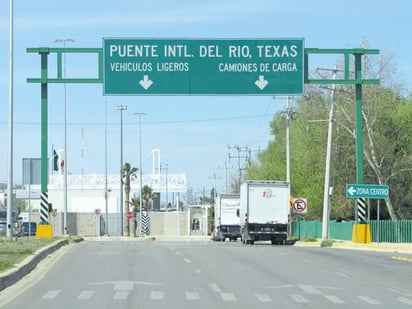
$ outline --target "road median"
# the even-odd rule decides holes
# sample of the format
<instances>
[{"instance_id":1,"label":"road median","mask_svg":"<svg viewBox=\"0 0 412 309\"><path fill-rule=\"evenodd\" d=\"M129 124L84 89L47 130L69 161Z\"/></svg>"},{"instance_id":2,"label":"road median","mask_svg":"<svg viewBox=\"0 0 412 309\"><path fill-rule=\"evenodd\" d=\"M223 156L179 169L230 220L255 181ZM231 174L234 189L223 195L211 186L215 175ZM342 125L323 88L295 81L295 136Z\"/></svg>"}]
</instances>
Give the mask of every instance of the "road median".
<instances>
[{"instance_id":1,"label":"road median","mask_svg":"<svg viewBox=\"0 0 412 309\"><path fill-rule=\"evenodd\" d=\"M12 268L1 273L0 274L0 291L14 284L20 280L29 273L45 258L60 248L68 244L70 240L66 239L62 239L55 242L46 247L39 249L31 255L26 258L20 263L17 264Z\"/></svg>"}]
</instances>

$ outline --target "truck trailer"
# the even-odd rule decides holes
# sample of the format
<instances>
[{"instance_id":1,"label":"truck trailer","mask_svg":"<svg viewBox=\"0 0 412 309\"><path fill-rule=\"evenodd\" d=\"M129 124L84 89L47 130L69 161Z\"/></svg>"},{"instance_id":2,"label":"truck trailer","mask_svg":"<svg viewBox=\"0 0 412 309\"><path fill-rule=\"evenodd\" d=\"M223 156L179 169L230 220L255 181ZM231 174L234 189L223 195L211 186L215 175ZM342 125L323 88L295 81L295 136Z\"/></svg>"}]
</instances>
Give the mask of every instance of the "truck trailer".
<instances>
[{"instance_id":1,"label":"truck trailer","mask_svg":"<svg viewBox=\"0 0 412 309\"><path fill-rule=\"evenodd\" d=\"M240 215L241 239L244 244L254 244L255 241L265 241L270 240L272 244L286 244L287 240L290 209L290 186L288 182L274 181L246 181L241 185L240 192Z\"/></svg>"},{"instance_id":2,"label":"truck trailer","mask_svg":"<svg viewBox=\"0 0 412 309\"><path fill-rule=\"evenodd\" d=\"M240 236L240 221L239 214L240 198L239 194L221 194L217 196L215 206L215 230L213 239L216 241L223 241L227 238L230 240L237 240Z\"/></svg>"}]
</instances>

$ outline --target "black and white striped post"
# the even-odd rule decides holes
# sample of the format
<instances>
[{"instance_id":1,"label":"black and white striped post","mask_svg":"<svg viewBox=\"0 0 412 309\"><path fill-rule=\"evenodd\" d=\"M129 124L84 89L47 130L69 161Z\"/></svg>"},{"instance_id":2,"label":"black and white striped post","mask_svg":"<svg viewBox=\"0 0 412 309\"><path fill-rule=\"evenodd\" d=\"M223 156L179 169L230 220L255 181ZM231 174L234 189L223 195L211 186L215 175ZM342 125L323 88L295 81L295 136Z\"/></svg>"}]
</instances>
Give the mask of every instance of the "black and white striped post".
<instances>
[{"instance_id":1,"label":"black and white striped post","mask_svg":"<svg viewBox=\"0 0 412 309\"><path fill-rule=\"evenodd\" d=\"M40 211L40 221L43 222L49 222L49 210L48 197L48 193L47 191L45 192L41 192L41 196Z\"/></svg>"},{"instance_id":2,"label":"black and white striped post","mask_svg":"<svg viewBox=\"0 0 412 309\"><path fill-rule=\"evenodd\" d=\"M366 200L363 198L359 198L355 201L357 201L357 221L361 223L366 223L367 214L366 209Z\"/></svg>"}]
</instances>

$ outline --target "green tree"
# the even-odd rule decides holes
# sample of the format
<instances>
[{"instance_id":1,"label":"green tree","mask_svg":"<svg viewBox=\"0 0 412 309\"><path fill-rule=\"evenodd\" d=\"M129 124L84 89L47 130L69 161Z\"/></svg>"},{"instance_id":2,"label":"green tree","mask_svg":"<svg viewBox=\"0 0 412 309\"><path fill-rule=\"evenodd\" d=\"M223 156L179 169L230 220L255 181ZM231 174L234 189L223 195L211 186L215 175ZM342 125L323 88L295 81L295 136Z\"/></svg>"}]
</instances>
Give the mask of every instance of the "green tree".
<instances>
[{"instance_id":1,"label":"green tree","mask_svg":"<svg viewBox=\"0 0 412 309\"><path fill-rule=\"evenodd\" d=\"M143 211L151 211L152 206L151 199L153 191L153 189L147 185L144 185L142 189L142 197L143 207Z\"/></svg>"},{"instance_id":2,"label":"green tree","mask_svg":"<svg viewBox=\"0 0 412 309\"><path fill-rule=\"evenodd\" d=\"M412 217L412 195L411 191L412 177L412 100L401 96L396 90L382 86L363 85L364 175L365 184L388 184L390 188L390 197L385 200L386 210L382 216L395 220L399 218L406 219ZM330 98L329 90L308 87L305 97L296 101L294 107L298 116L290 125L291 168L291 194L296 197L307 197L309 204L307 218L320 218L322 214L327 132L327 120L329 116ZM334 188L332 204L332 218L353 219L355 214L354 200L346 198L346 183L356 183L355 131L353 86L339 86L336 98L336 108L334 125L331 170L331 184ZM274 138L265 150L259 153L256 161L251 164L247 171L247 179L285 180L286 166L285 117L279 113L274 116L271 127ZM377 200L370 200L373 210Z\"/></svg>"},{"instance_id":3,"label":"green tree","mask_svg":"<svg viewBox=\"0 0 412 309\"><path fill-rule=\"evenodd\" d=\"M135 179L137 177L136 173L138 170L137 168L133 167L128 163L127 162L123 164L122 169L122 179L125 196L124 205L124 212L126 213L130 211L129 207L130 203L130 199L131 181ZM129 220L126 216L125 221L126 225L125 223L124 233L128 236L130 236L130 229ZM132 227L135 235L136 226Z\"/></svg>"}]
</instances>

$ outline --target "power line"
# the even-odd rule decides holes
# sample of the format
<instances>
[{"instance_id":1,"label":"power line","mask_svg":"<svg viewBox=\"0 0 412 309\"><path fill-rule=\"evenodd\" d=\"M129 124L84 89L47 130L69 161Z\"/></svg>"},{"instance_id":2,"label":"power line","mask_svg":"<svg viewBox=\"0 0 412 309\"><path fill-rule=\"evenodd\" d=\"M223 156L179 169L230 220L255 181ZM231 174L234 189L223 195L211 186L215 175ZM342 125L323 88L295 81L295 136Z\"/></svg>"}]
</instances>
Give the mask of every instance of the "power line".
<instances>
[{"instance_id":1,"label":"power line","mask_svg":"<svg viewBox=\"0 0 412 309\"><path fill-rule=\"evenodd\" d=\"M263 118L269 115L266 113L262 115L241 116L233 117L210 118L202 119L176 120L154 121L143 122L141 123L147 125L162 124L172 124L185 123L208 122L215 122L219 121L238 120L248 119ZM67 125L76 126L90 125L99 126L105 125L105 122L68 122ZM20 125L40 125L40 122L15 122L15 124ZM48 125L63 125L63 123L55 122L49 122ZM124 122L123 125L136 125L136 122ZM107 125L111 125L115 126L119 123L107 123ZM0 122L0 124L7 124L7 122Z\"/></svg>"}]
</instances>

